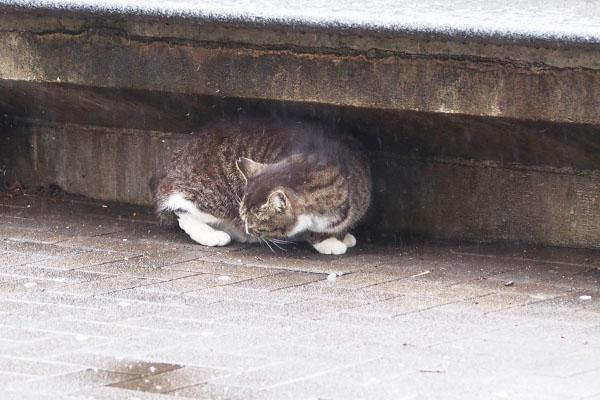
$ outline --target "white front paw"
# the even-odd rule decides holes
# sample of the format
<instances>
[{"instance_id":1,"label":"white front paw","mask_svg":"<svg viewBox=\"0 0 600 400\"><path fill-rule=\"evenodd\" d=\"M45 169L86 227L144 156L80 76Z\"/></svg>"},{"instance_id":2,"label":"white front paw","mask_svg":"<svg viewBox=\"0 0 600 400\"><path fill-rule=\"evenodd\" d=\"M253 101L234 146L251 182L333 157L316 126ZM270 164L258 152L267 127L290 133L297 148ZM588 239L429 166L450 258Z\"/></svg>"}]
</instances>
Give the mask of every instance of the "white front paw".
<instances>
[{"instance_id":1,"label":"white front paw","mask_svg":"<svg viewBox=\"0 0 600 400\"><path fill-rule=\"evenodd\" d=\"M329 254L338 255L343 254L347 251L347 246L336 238L335 237L331 237L320 242L312 245L319 253L324 254Z\"/></svg>"},{"instance_id":2,"label":"white front paw","mask_svg":"<svg viewBox=\"0 0 600 400\"><path fill-rule=\"evenodd\" d=\"M356 239L352 234L348 233L346 233L345 238L344 236L343 243L348 247L354 247L356 244Z\"/></svg>"},{"instance_id":3,"label":"white front paw","mask_svg":"<svg viewBox=\"0 0 600 400\"><path fill-rule=\"evenodd\" d=\"M208 233L203 234L197 241L202 244L206 246L224 246L230 243L231 239L230 235L225 232L216 230L215 231ZM195 240L197 239L191 237Z\"/></svg>"}]
</instances>

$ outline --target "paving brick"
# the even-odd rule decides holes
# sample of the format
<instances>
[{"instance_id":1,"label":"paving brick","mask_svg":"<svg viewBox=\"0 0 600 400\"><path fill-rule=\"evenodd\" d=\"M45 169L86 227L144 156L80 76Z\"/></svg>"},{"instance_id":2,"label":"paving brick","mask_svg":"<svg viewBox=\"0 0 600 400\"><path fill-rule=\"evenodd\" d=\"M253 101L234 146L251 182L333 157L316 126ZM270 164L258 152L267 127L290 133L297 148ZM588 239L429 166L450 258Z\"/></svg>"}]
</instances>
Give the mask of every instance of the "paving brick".
<instances>
[{"instance_id":1,"label":"paving brick","mask_svg":"<svg viewBox=\"0 0 600 400\"><path fill-rule=\"evenodd\" d=\"M48 358L59 354L78 350L84 348L98 346L111 341L110 339L99 337L83 335L75 332L73 334L56 336L48 338L24 343L21 343L2 349L2 356L25 358L30 358L34 357L43 358Z\"/></svg>"},{"instance_id":2,"label":"paving brick","mask_svg":"<svg viewBox=\"0 0 600 400\"><path fill-rule=\"evenodd\" d=\"M317 345L303 345L288 343L284 341L277 342L253 347L242 351L242 354L255 357L260 356L271 360L271 363L294 360L339 366L345 366L368 359L372 359L374 355L367 352L358 351L353 351L350 345L345 348L341 342L328 347Z\"/></svg>"},{"instance_id":3,"label":"paving brick","mask_svg":"<svg viewBox=\"0 0 600 400\"><path fill-rule=\"evenodd\" d=\"M22 254L41 257L62 257L79 253L86 250L76 249L60 244L46 243L38 241L22 240L18 240L7 238L0 241L0 250L11 253Z\"/></svg>"},{"instance_id":4,"label":"paving brick","mask_svg":"<svg viewBox=\"0 0 600 400\"><path fill-rule=\"evenodd\" d=\"M321 280L326 279L326 276L322 274L297 272L290 272L286 271L278 274L240 281L239 283L233 283L232 286L259 290L277 290L305 284Z\"/></svg>"},{"instance_id":5,"label":"paving brick","mask_svg":"<svg viewBox=\"0 0 600 400\"><path fill-rule=\"evenodd\" d=\"M107 299L118 303L134 301L138 302L153 303L159 307L163 305L177 307L202 307L222 300L218 298L213 298L209 296L192 296L187 293L179 294L165 292L143 291L143 287L121 290L104 295L96 296L100 299Z\"/></svg>"},{"instance_id":6,"label":"paving brick","mask_svg":"<svg viewBox=\"0 0 600 400\"><path fill-rule=\"evenodd\" d=\"M125 276L108 276L108 277L87 282L57 286L48 291L51 293L60 293L76 295L100 295L114 292L120 290L147 285L153 283L149 279Z\"/></svg>"},{"instance_id":7,"label":"paving brick","mask_svg":"<svg viewBox=\"0 0 600 400\"><path fill-rule=\"evenodd\" d=\"M83 269L92 266L141 256L134 253L131 253L119 251L95 251L87 250L80 253L67 255L63 257L56 257L48 258L35 262L28 263L28 265L46 268L64 269L68 270L73 269Z\"/></svg>"},{"instance_id":8,"label":"paving brick","mask_svg":"<svg viewBox=\"0 0 600 400\"><path fill-rule=\"evenodd\" d=\"M236 265L244 265L254 267L280 269L288 271L298 271L327 274L334 273L343 274L359 270L377 264L377 260L368 255L364 255L359 249L351 249L345 256L334 257L318 254L307 245L301 244L284 245L285 251L277 249L273 252L267 248L256 245L247 246L243 251L230 252L224 249L214 253L206 259L217 263Z\"/></svg>"},{"instance_id":9,"label":"paving brick","mask_svg":"<svg viewBox=\"0 0 600 400\"><path fill-rule=\"evenodd\" d=\"M73 283L77 283L106 278L108 274L100 274L95 272L66 270L47 268L42 268L37 266L25 265L20 266L0 267L0 276L9 276L21 279L27 279L27 278L46 281L51 281L57 284L53 286L59 286L58 284L67 285Z\"/></svg>"},{"instance_id":10,"label":"paving brick","mask_svg":"<svg viewBox=\"0 0 600 400\"><path fill-rule=\"evenodd\" d=\"M208 383L191 386L177 390L168 393L178 397L204 398L218 400L277 400L296 399L294 395L280 391L276 392L267 390L221 385L210 382Z\"/></svg>"},{"instance_id":11,"label":"paving brick","mask_svg":"<svg viewBox=\"0 0 600 400\"><path fill-rule=\"evenodd\" d=\"M58 375L81 370L82 368L74 364L57 362L52 362L34 359L19 358L0 356L0 372L7 373L13 373L26 375L30 375L29 380L35 376L43 376Z\"/></svg>"},{"instance_id":12,"label":"paving brick","mask_svg":"<svg viewBox=\"0 0 600 400\"><path fill-rule=\"evenodd\" d=\"M197 290L185 293L189 297L196 296L212 298L224 300L233 300L243 302L248 302L264 304L268 304L283 305L298 302L300 297L292 294L284 293L287 289L280 291L273 292L269 291L261 291L229 285L218 286ZM309 285L302 285L298 287L304 287Z\"/></svg>"},{"instance_id":13,"label":"paving brick","mask_svg":"<svg viewBox=\"0 0 600 400\"><path fill-rule=\"evenodd\" d=\"M31 379L35 377L34 375L24 373L8 371L0 371L0 391L3 387L8 386L13 383Z\"/></svg>"},{"instance_id":14,"label":"paving brick","mask_svg":"<svg viewBox=\"0 0 600 400\"><path fill-rule=\"evenodd\" d=\"M43 255L39 254L32 254L17 252L10 252L4 251L0 253L0 267L4 267L8 268L14 266L22 265L27 263L32 262L48 259L48 256Z\"/></svg>"},{"instance_id":15,"label":"paving brick","mask_svg":"<svg viewBox=\"0 0 600 400\"><path fill-rule=\"evenodd\" d=\"M320 286L341 288L352 289L356 289L368 287L375 285L379 283L397 280L408 277L414 273L414 271L408 271L401 269L397 269L379 268L376 267L340 276L333 280L322 280L314 284Z\"/></svg>"},{"instance_id":16,"label":"paving brick","mask_svg":"<svg viewBox=\"0 0 600 400\"><path fill-rule=\"evenodd\" d=\"M145 392L163 393L173 391L185 387L202 383L220 376L227 375L227 371L215 369L198 367L185 367L179 369L131 380L114 383L109 386Z\"/></svg>"},{"instance_id":17,"label":"paving brick","mask_svg":"<svg viewBox=\"0 0 600 400\"><path fill-rule=\"evenodd\" d=\"M183 366L170 363L146 361L133 359L128 359L121 356L110 356L93 353L83 350L74 352L61 354L52 358L52 361L57 361L69 363L69 365L77 365L81 369L96 369L134 375L136 377L144 377L159 374L181 368Z\"/></svg>"},{"instance_id":18,"label":"paving brick","mask_svg":"<svg viewBox=\"0 0 600 400\"><path fill-rule=\"evenodd\" d=\"M213 383L217 383L222 385L248 387L258 389L263 389L288 382L302 379L317 375L322 375L328 372L339 368L340 367L329 365L295 360L291 360L260 368L254 369L212 380Z\"/></svg>"},{"instance_id":19,"label":"paving brick","mask_svg":"<svg viewBox=\"0 0 600 400\"><path fill-rule=\"evenodd\" d=\"M102 236L103 237L77 237L59 242L61 246L74 249L100 251L104 251L108 250L122 252L127 252L137 254L143 254L143 252L161 250L166 251L172 248L172 244L161 243L151 239L147 239L131 240L127 239L106 237Z\"/></svg>"},{"instance_id":20,"label":"paving brick","mask_svg":"<svg viewBox=\"0 0 600 400\"><path fill-rule=\"evenodd\" d=\"M96 387L85 389L67 395L63 398L70 400L98 400L102 399L111 400L174 400L173 396L149 392L143 392L116 387L104 386ZM186 399L188 397L178 396L180 398Z\"/></svg>"},{"instance_id":21,"label":"paving brick","mask_svg":"<svg viewBox=\"0 0 600 400\"><path fill-rule=\"evenodd\" d=\"M4 340L8 340L10 342L25 342L27 341L41 339L56 335L56 333L49 333L48 331L44 331L33 329L29 329L22 326L15 326L3 324L0 324L0 338ZM1 322L1 316L0 319Z\"/></svg>"},{"instance_id":22,"label":"paving brick","mask_svg":"<svg viewBox=\"0 0 600 400\"><path fill-rule=\"evenodd\" d=\"M566 248L547 246L540 246L524 244L503 243L505 244L463 244L456 249L456 253L463 254L471 254L486 257L495 257L507 259L534 261L556 263L560 263L583 266L600 266L600 251L596 249L584 249Z\"/></svg>"},{"instance_id":23,"label":"paving brick","mask_svg":"<svg viewBox=\"0 0 600 400\"><path fill-rule=\"evenodd\" d=\"M491 277L489 279L504 281L502 282L512 281L518 284L541 285L559 288L570 289L578 288L599 289L598 281L600 277L600 273L596 267L585 266L554 263L545 263L534 261L528 261L524 265L520 266L509 272L502 273Z\"/></svg>"},{"instance_id":24,"label":"paving brick","mask_svg":"<svg viewBox=\"0 0 600 400\"><path fill-rule=\"evenodd\" d=\"M182 294L204 288L208 288L221 285L226 285L243 281L247 278L237 277L230 277L227 281L220 279L220 275L212 274L197 274L167 281L150 284L140 288L141 291L176 294Z\"/></svg>"},{"instance_id":25,"label":"paving brick","mask_svg":"<svg viewBox=\"0 0 600 400\"><path fill-rule=\"evenodd\" d=\"M55 376L40 378L18 382L7 386L8 389L14 391L21 391L42 393L48 395L63 394L80 390L87 387L100 386L125 380L131 379L132 375L100 370L88 369L86 370Z\"/></svg>"},{"instance_id":26,"label":"paving brick","mask_svg":"<svg viewBox=\"0 0 600 400\"><path fill-rule=\"evenodd\" d=\"M0 216L0 223L17 226L23 231L30 231L26 234L38 233L40 241L44 236L49 241L56 242L66 240L78 236L88 236L90 237L112 233L125 228L119 227L119 224L107 224L105 219L101 219L96 216L92 218L79 214L75 215L70 215L60 221L59 226L56 220L45 215L9 216L4 215ZM36 236L30 236L33 240Z\"/></svg>"},{"instance_id":27,"label":"paving brick","mask_svg":"<svg viewBox=\"0 0 600 400\"><path fill-rule=\"evenodd\" d=\"M283 360L274 355L262 356L225 352L231 349L223 348L221 352L217 349L221 346L215 346L214 343L212 345L202 346L203 345L185 346L162 349L152 353L149 353L145 356L150 359L158 359L176 363L182 363L189 366L193 366L216 369L224 369L232 373L250 369L258 368L278 362Z\"/></svg>"},{"instance_id":28,"label":"paving brick","mask_svg":"<svg viewBox=\"0 0 600 400\"><path fill-rule=\"evenodd\" d=\"M396 296L396 294L387 292L380 292L375 290L363 289L357 289L342 287L338 287L335 282L328 285L315 284L301 285L283 289L277 292L277 296L281 296L288 293L297 296L313 298L330 299L340 299L357 300L369 302L376 301L381 301ZM374 289L377 289L376 285Z\"/></svg>"},{"instance_id":29,"label":"paving brick","mask_svg":"<svg viewBox=\"0 0 600 400\"><path fill-rule=\"evenodd\" d=\"M181 271L197 273L213 274L240 277L253 278L276 274L281 272L281 270L267 267L252 267L245 265L240 266L239 264L228 264L210 261L202 259L195 260L182 263L168 265L166 268Z\"/></svg>"},{"instance_id":30,"label":"paving brick","mask_svg":"<svg viewBox=\"0 0 600 400\"><path fill-rule=\"evenodd\" d=\"M119 261L100 264L82 268L77 270L88 272L132 277L143 278L151 278L157 280L172 280L193 275L193 273L177 270L166 269L161 267L157 267L149 266L142 261L139 261L139 258L134 258L133 260Z\"/></svg>"}]
</instances>

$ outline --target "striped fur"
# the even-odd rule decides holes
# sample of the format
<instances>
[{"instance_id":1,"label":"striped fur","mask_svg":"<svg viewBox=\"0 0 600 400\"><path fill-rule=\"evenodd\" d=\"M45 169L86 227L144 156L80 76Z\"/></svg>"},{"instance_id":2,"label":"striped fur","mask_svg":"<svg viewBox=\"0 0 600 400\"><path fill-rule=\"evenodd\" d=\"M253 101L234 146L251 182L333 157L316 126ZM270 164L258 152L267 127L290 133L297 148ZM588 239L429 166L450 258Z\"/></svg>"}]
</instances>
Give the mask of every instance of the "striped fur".
<instances>
[{"instance_id":1,"label":"striped fur","mask_svg":"<svg viewBox=\"0 0 600 400\"><path fill-rule=\"evenodd\" d=\"M347 231L363 217L370 203L372 185L368 161L362 153L328 134L321 125L304 121L281 122L268 119L249 118L235 121L219 121L206 125L186 143L175 151L159 176L155 191L157 210L161 216L177 215L182 229L207 233L222 231L239 241L256 241L262 238L279 238L310 241L319 251L339 254L356 241L344 239ZM194 230L188 216L182 221L183 214L195 214L197 222L208 226ZM208 243L228 243L221 234L219 241L214 238L203 240ZM334 250L328 248L334 237L344 248L335 243ZM322 242L327 249L321 251L316 245Z\"/></svg>"}]
</instances>

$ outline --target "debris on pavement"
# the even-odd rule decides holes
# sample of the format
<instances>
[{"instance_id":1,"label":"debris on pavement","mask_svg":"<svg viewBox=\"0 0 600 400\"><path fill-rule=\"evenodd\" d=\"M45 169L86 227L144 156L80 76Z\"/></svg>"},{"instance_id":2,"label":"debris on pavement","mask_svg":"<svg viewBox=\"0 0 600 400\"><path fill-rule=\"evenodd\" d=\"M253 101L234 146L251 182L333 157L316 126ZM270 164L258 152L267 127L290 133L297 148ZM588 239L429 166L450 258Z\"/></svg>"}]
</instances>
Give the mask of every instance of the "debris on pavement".
<instances>
[{"instance_id":1,"label":"debris on pavement","mask_svg":"<svg viewBox=\"0 0 600 400\"><path fill-rule=\"evenodd\" d=\"M422 272L417 274L411 275L410 278L418 277L421 276L431 273L431 271L430 270L426 270Z\"/></svg>"}]
</instances>

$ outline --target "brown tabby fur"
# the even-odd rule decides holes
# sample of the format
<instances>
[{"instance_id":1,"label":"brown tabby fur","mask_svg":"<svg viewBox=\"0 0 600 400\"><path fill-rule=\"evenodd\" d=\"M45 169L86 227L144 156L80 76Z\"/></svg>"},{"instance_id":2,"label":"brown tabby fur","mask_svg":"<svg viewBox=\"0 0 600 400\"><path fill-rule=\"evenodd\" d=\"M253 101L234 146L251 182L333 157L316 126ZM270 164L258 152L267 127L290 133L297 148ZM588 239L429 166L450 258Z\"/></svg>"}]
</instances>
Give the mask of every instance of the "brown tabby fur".
<instances>
[{"instance_id":1,"label":"brown tabby fur","mask_svg":"<svg viewBox=\"0 0 600 400\"><path fill-rule=\"evenodd\" d=\"M298 215L305 214L322 217L328 221L313 232L298 232L291 238L308 240L312 243L330 236L341 237L364 216L371 199L371 178L368 160L360 151L330 136L321 125L304 121L282 122L264 118L245 118L235 121L218 121L206 125L190 140L174 152L158 179L155 195L159 213L165 213L162 207L172 193L180 193L200 210L224 221L220 229L234 231L232 236L241 241L256 241L259 237L276 238L288 238L292 229L298 224Z\"/></svg>"}]
</instances>

